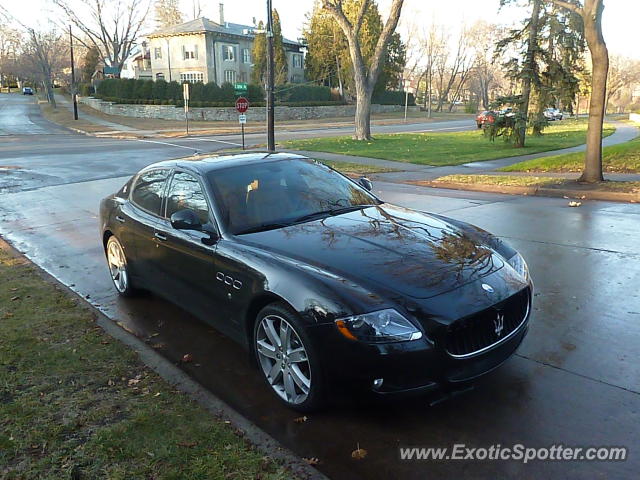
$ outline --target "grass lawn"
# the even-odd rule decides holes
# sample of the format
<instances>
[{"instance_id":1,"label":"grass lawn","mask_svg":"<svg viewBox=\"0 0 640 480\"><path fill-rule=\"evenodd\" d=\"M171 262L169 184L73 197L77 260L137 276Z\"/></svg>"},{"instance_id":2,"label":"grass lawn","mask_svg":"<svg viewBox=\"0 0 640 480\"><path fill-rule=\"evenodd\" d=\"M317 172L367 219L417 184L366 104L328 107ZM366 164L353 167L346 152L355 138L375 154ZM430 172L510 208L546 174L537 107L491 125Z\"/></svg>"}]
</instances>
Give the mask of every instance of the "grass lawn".
<instances>
[{"instance_id":1,"label":"grass lawn","mask_svg":"<svg viewBox=\"0 0 640 480\"><path fill-rule=\"evenodd\" d=\"M32 265L11 253L5 244L0 243L0 354L0 479L240 479L287 479L292 477L283 467L254 449L235 433L231 426L214 417L185 395L174 390L153 372L145 367L133 352L108 336L92 320L92 312L80 302L44 279Z\"/></svg>"},{"instance_id":2,"label":"grass lawn","mask_svg":"<svg viewBox=\"0 0 640 480\"><path fill-rule=\"evenodd\" d=\"M584 190L632 193L640 193L640 182L635 181L606 181L588 185L580 184L573 180L566 179L535 176L497 175L479 175L451 175L438 178L429 183L436 184L440 183L445 184L450 183L474 185L487 185L517 187L545 187L549 188L560 187L579 187Z\"/></svg>"},{"instance_id":3,"label":"grass lawn","mask_svg":"<svg viewBox=\"0 0 640 480\"><path fill-rule=\"evenodd\" d=\"M640 173L640 137L625 143L603 148L603 171L613 173ZM499 170L509 172L521 171L530 172L582 172L584 165L584 152L575 153L536 159L518 163Z\"/></svg>"},{"instance_id":4,"label":"grass lawn","mask_svg":"<svg viewBox=\"0 0 640 480\"><path fill-rule=\"evenodd\" d=\"M584 143L586 134L586 119L568 119L561 122L555 122L546 130L544 135L538 137L528 136L525 148L519 149L498 139L494 143L484 137L481 131L474 131L451 133L430 132L377 135L371 142L362 142L353 140L349 137L318 138L285 142L282 146L291 149L328 152L436 166L455 165L471 162L516 156L571 147ZM605 126L605 135L609 135L616 130L611 126Z\"/></svg>"}]
</instances>

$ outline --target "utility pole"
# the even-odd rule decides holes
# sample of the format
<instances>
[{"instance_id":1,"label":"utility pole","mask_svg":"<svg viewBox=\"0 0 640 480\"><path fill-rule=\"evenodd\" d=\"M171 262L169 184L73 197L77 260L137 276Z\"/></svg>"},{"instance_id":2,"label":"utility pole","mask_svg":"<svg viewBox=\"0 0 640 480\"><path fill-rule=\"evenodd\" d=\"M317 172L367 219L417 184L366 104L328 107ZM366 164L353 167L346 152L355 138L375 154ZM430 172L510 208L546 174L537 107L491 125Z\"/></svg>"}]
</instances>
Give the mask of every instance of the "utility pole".
<instances>
[{"instance_id":1,"label":"utility pole","mask_svg":"<svg viewBox=\"0 0 640 480\"><path fill-rule=\"evenodd\" d=\"M75 77L74 55L73 50L73 42L72 29L71 24L69 27L70 45L71 74L71 92L73 104L73 108L74 120L78 120L78 111L76 94Z\"/></svg>"},{"instance_id":2,"label":"utility pole","mask_svg":"<svg viewBox=\"0 0 640 480\"><path fill-rule=\"evenodd\" d=\"M275 152L274 116L274 69L273 33L272 0L267 0L267 29L266 33L267 47L267 136L268 152Z\"/></svg>"}]
</instances>

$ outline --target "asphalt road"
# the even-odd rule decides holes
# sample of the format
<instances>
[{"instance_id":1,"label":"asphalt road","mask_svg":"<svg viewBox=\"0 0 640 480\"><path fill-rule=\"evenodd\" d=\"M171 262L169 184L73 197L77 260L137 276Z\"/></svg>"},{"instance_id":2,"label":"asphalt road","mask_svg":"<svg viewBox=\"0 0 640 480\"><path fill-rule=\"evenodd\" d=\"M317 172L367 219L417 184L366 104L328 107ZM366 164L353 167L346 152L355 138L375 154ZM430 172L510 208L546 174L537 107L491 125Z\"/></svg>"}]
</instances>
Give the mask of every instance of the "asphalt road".
<instances>
[{"instance_id":1,"label":"asphalt road","mask_svg":"<svg viewBox=\"0 0 640 480\"><path fill-rule=\"evenodd\" d=\"M52 124L41 116L34 97L18 95L0 94L0 191L12 191L130 175L147 165L156 161L241 147L241 135L194 136L182 138L126 139L100 138L82 135ZM431 131L461 131L475 129L475 122L471 120L374 126L372 130L376 133L387 133ZM352 128L339 127L291 131L279 130L276 136L276 141L326 136L349 135ZM266 136L262 134L247 134L245 139L247 147L266 144Z\"/></svg>"},{"instance_id":2,"label":"asphalt road","mask_svg":"<svg viewBox=\"0 0 640 480\"><path fill-rule=\"evenodd\" d=\"M96 139L67 135L66 153L47 153L45 137L0 136L0 165L25 164L38 157L33 173L55 170L56 181L22 178L18 185L0 195L0 234L128 330L177 363L184 353L192 353L195 362L182 366L197 380L302 457L319 457L318 469L335 479L378 478L633 478L640 468L640 365L637 358L640 341L640 205L588 201L578 208L568 208L566 200L439 190L379 182L374 187L383 200L439 213L477 224L508 240L527 257L537 289L530 332L515 357L477 383L475 390L430 407L426 398L383 405L342 405L312 416L304 423L293 422L298 415L282 407L262 383L238 346L169 303L152 296L131 300L118 299L109 280L97 229L97 200L121 187L126 178L121 172L138 168L152 155L171 155L162 146L114 142L115 151L103 152ZM539 447L561 444L565 446L627 446L630 455L625 462L562 462L536 461L526 464L513 461L400 461L398 446L452 447L456 444L487 448L493 445ZM369 452L366 458L357 462L350 455L357 445ZM66 157L81 172L62 168ZM40 125L36 114L30 120Z\"/></svg>"}]
</instances>

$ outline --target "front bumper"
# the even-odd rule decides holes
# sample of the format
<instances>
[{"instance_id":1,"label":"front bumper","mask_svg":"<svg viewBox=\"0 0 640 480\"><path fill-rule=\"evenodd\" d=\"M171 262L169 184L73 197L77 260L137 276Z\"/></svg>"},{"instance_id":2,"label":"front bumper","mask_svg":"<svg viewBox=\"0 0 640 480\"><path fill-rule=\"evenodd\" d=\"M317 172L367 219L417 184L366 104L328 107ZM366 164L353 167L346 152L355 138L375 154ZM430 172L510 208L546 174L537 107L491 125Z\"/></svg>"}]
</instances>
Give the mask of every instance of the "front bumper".
<instances>
[{"instance_id":1,"label":"front bumper","mask_svg":"<svg viewBox=\"0 0 640 480\"><path fill-rule=\"evenodd\" d=\"M319 339L319 349L324 363L327 383L339 391L349 391L368 392L377 397L386 397L416 395L424 394L435 391L447 391L460 389L470 382L500 366L515 352L528 332L529 312L527 317L509 338L480 354L469 358L455 358L448 354L445 349L425 338L415 341L373 345L350 341L343 338L332 325L317 326L314 337ZM383 379L382 385L376 388L373 384L375 379Z\"/></svg>"}]
</instances>

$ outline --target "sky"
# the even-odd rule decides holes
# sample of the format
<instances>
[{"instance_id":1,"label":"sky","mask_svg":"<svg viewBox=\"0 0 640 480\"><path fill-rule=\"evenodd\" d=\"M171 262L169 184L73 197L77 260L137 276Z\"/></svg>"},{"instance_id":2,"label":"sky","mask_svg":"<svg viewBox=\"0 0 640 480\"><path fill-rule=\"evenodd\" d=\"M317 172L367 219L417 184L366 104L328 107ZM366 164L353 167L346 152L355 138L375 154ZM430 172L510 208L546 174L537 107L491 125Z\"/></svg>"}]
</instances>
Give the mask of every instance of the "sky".
<instances>
[{"instance_id":1,"label":"sky","mask_svg":"<svg viewBox=\"0 0 640 480\"><path fill-rule=\"evenodd\" d=\"M471 24L480 18L489 22L509 25L526 16L526 9L515 7L508 7L499 12L499 0L405 0L400 28L401 34L406 34L408 21L429 23L433 21L450 26L453 30L465 23ZM640 0L604 0L603 33L611 54L619 54L640 60L640 34L637 29L640 16ZM278 10L281 18L283 33L287 38L295 39L299 37L305 21L305 15L313 8L314 0L272 0L274 8ZM10 0L0 0L0 3L25 24L43 23L57 12L52 0L30 0L26 2L18 2ZM254 16L258 22L266 17L266 0L261 0L224 0L225 21L252 25ZM212 20L218 20L219 0L199 0L204 15ZM187 13L192 11L191 5L194 0L180 0L183 10ZM392 0L378 0L383 16Z\"/></svg>"}]
</instances>

